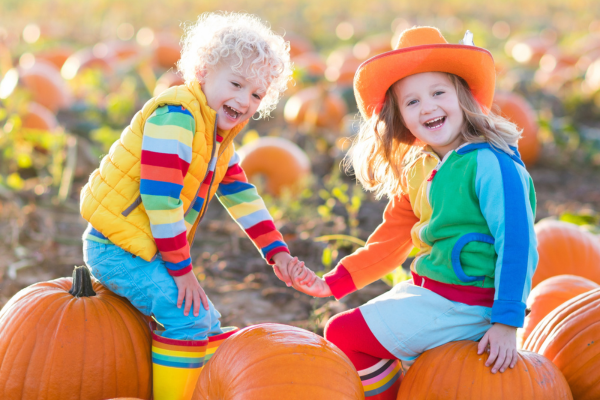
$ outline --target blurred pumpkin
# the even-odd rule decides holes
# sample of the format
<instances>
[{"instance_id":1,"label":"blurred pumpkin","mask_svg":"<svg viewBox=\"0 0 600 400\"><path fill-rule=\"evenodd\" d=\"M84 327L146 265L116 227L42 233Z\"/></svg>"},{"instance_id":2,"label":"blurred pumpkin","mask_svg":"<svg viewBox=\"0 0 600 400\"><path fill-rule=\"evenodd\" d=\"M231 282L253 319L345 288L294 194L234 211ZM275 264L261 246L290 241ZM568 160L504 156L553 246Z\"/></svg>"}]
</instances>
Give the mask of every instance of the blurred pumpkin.
<instances>
[{"instance_id":1,"label":"blurred pumpkin","mask_svg":"<svg viewBox=\"0 0 600 400\"><path fill-rule=\"evenodd\" d=\"M36 59L30 66L7 71L0 84L0 98L6 98L11 95L15 88L20 85L26 89L31 95L33 101L40 104L53 112L70 106L72 102L72 95L69 88L56 67L52 64L46 61Z\"/></svg>"},{"instance_id":2,"label":"blurred pumpkin","mask_svg":"<svg viewBox=\"0 0 600 400\"><path fill-rule=\"evenodd\" d=\"M549 314L538 324L525 343L524 349L537 352L550 360L561 370L570 386L575 400L596 400L600 398L600 288L584 293L562 304Z\"/></svg>"},{"instance_id":3,"label":"blurred pumpkin","mask_svg":"<svg viewBox=\"0 0 600 400\"><path fill-rule=\"evenodd\" d=\"M516 124L519 128L523 130L522 136L518 143L518 149L524 163L528 166L533 166L539 157L540 145L538 134L539 129L536 116L530 104L521 96L515 93L496 91L494 98L494 104L498 106L500 110L499 114Z\"/></svg>"},{"instance_id":4,"label":"blurred pumpkin","mask_svg":"<svg viewBox=\"0 0 600 400\"><path fill-rule=\"evenodd\" d=\"M108 47L109 52L111 52L116 60L122 61L130 59L139 56L142 52L142 48L134 41L111 40L103 43Z\"/></svg>"},{"instance_id":5,"label":"blurred pumpkin","mask_svg":"<svg viewBox=\"0 0 600 400\"><path fill-rule=\"evenodd\" d=\"M203 369L191 400L231 400L235 399L254 400L274 399L299 400L353 400L364 399L362 384L354 367L344 353L335 346L318 335L296 327L270 323L247 327L225 341Z\"/></svg>"},{"instance_id":6,"label":"blurred pumpkin","mask_svg":"<svg viewBox=\"0 0 600 400\"><path fill-rule=\"evenodd\" d=\"M169 88L173 86L183 85L185 82L182 76L172 70L167 70L157 81L153 93L154 96L157 96L164 91Z\"/></svg>"},{"instance_id":7,"label":"blurred pumpkin","mask_svg":"<svg viewBox=\"0 0 600 400\"><path fill-rule=\"evenodd\" d=\"M543 220L534 225L538 243L539 262L532 280L532 287L553 276L567 274L580 276L600 284L600 242L596 236L571 223L553 220Z\"/></svg>"},{"instance_id":8,"label":"blurred pumpkin","mask_svg":"<svg viewBox=\"0 0 600 400\"><path fill-rule=\"evenodd\" d=\"M32 102L27 105L27 110L21 119L23 128L31 129L35 129L47 131L53 131L58 127L58 123L54 114L45 107L35 102Z\"/></svg>"},{"instance_id":9,"label":"blurred pumpkin","mask_svg":"<svg viewBox=\"0 0 600 400\"><path fill-rule=\"evenodd\" d=\"M92 282L88 267L76 267L72 278L61 278L47 282L37 283L22 290L12 297L0 312L0 362L0 399L59 399L64 400L103 399L122 396L131 396L150 399L152 389L151 370L151 336L145 318L126 300L114 294L97 281Z\"/></svg>"},{"instance_id":10,"label":"blurred pumpkin","mask_svg":"<svg viewBox=\"0 0 600 400\"><path fill-rule=\"evenodd\" d=\"M44 60L49 62L55 66L56 68L60 70L68 58L73 54L73 50L67 47L58 47L56 48L48 49L35 54L36 59Z\"/></svg>"},{"instance_id":11,"label":"blurred pumpkin","mask_svg":"<svg viewBox=\"0 0 600 400\"><path fill-rule=\"evenodd\" d=\"M100 43L92 48L84 48L71 55L65 62L61 69L61 75L68 80L72 79L86 69L97 69L102 71L107 74L113 73L114 52L105 44Z\"/></svg>"},{"instance_id":12,"label":"blurred pumpkin","mask_svg":"<svg viewBox=\"0 0 600 400\"><path fill-rule=\"evenodd\" d=\"M338 83L339 85L352 86L355 73L360 65L364 61L359 59L355 56L352 48L342 48L332 52L327 59L327 63L326 78L330 81Z\"/></svg>"},{"instance_id":13,"label":"blurred pumpkin","mask_svg":"<svg viewBox=\"0 0 600 400\"><path fill-rule=\"evenodd\" d=\"M392 38L392 34L379 34L377 35L369 36L358 42L354 45L353 50L353 55L359 60L363 61L372 57L392 50L392 46L391 44Z\"/></svg>"},{"instance_id":14,"label":"blurred pumpkin","mask_svg":"<svg viewBox=\"0 0 600 400\"><path fill-rule=\"evenodd\" d=\"M318 53L312 52L305 52L293 58L293 64L295 69L306 71L309 75L318 76L323 76L327 67L326 63L323 59Z\"/></svg>"},{"instance_id":15,"label":"blurred pumpkin","mask_svg":"<svg viewBox=\"0 0 600 400\"><path fill-rule=\"evenodd\" d=\"M287 100L284 110L284 117L287 122L296 125L308 124L308 125L336 130L340 130L340 123L347 112L347 108L345 103L341 96L332 91L329 91L319 86L313 86L299 91Z\"/></svg>"},{"instance_id":16,"label":"blurred pumpkin","mask_svg":"<svg viewBox=\"0 0 600 400\"><path fill-rule=\"evenodd\" d=\"M547 51L554 45L554 41L535 35L537 36L521 37L515 37L508 40L505 46L505 52L519 63L534 66L538 65L540 60Z\"/></svg>"},{"instance_id":17,"label":"blurred pumpkin","mask_svg":"<svg viewBox=\"0 0 600 400\"><path fill-rule=\"evenodd\" d=\"M565 302L583 293L600 287L598 284L580 276L570 275L558 275L545 280L535 287L531 292L527 300L527 308L532 311L526 316L523 329L519 331L518 340L518 348L522 348L524 343L541 320L553 310Z\"/></svg>"},{"instance_id":18,"label":"blurred pumpkin","mask_svg":"<svg viewBox=\"0 0 600 400\"><path fill-rule=\"evenodd\" d=\"M176 68L176 64L181 56L181 47L179 43L179 39L168 33L163 32L156 34L152 43L154 50L154 56L155 64L162 68L168 69L172 68Z\"/></svg>"},{"instance_id":19,"label":"blurred pumpkin","mask_svg":"<svg viewBox=\"0 0 600 400\"><path fill-rule=\"evenodd\" d=\"M285 40L289 41L290 45L290 57L294 58L304 53L309 52L313 52L314 48L313 44L307 39L299 35L289 32L284 37Z\"/></svg>"},{"instance_id":20,"label":"blurred pumpkin","mask_svg":"<svg viewBox=\"0 0 600 400\"><path fill-rule=\"evenodd\" d=\"M311 166L310 161L307 155L295 144L283 138L273 137L263 137L255 140L241 147L237 151L241 158L240 165L250 180L256 175L260 174L266 177L267 191L277 196L285 186L293 191L301 189L301 181L310 174Z\"/></svg>"},{"instance_id":21,"label":"blurred pumpkin","mask_svg":"<svg viewBox=\"0 0 600 400\"><path fill-rule=\"evenodd\" d=\"M471 399L502 400L565 399L573 399L569 386L560 370L548 360L538 354L526 351L518 351L518 360L514 369L508 368L502 373L492 374L485 364L488 358L488 354L477 355L478 342L470 341L454 341L424 352L408 370L400 387L397 400L418 399L442 399L446 400Z\"/></svg>"}]
</instances>

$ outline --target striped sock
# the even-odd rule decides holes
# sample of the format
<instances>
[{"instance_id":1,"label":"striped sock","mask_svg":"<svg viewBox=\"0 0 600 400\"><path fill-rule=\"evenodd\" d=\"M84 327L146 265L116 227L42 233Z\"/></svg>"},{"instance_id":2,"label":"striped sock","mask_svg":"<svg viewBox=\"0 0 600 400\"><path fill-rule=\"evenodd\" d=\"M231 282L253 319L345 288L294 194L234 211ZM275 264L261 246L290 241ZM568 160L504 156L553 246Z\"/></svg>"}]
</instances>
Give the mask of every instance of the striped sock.
<instances>
[{"instance_id":1,"label":"striped sock","mask_svg":"<svg viewBox=\"0 0 600 400\"><path fill-rule=\"evenodd\" d=\"M371 367L358 371L362 382L366 398L370 400L395 400L397 395L400 384L402 372L401 366L399 360L383 359Z\"/></svg>"}]
</instances>

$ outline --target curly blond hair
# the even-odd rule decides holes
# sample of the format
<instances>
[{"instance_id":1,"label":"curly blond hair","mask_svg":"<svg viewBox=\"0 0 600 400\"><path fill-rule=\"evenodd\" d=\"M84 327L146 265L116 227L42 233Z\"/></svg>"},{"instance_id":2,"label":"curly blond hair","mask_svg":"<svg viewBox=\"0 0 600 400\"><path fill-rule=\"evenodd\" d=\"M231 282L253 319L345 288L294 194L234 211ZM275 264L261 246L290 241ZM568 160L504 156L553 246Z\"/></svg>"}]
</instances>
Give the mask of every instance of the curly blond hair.
<instances>
[{"instance_id":1,"label":"curly blond hair","mask_svg":"<svg viewBox=\"0 0 600 400\"><path fill-rule=\"evenodd\" d=\"M256 16L250 14L218 12L201 14L195 23L184 26L185 33L182 39L182 54L177 66L187 84L195 79L203 84L203 77L209 69L225 61L229 62L233 70L251 80L258 82L266 91L257 110L261 118L269 116L276 106L287 86L292 74L289 51L289 43L281 36L276 34Z\"/></svg>"}]
</instances>

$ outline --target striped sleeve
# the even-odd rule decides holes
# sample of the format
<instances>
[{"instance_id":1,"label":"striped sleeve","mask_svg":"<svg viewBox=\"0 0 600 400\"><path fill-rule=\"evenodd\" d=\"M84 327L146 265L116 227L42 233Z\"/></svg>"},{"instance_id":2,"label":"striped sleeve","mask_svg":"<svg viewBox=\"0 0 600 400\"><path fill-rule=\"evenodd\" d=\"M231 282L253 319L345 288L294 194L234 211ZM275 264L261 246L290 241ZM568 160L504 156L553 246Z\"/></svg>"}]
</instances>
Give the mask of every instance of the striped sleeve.
<instances>
[{"instance_id":1,"label":"striped sleeve","mask_svg":"<svg viewBox=\"0 0 600 400\"><path fill-rule=\"evenodd\" d=\"M497 256L495 272L495 295L492 310L491 323L496 322L515 327L522 327L524 322L526 303L531 287L532 278L536 268L538 259L536 235L534 229L535 205L535 195L531 178L524 167L514 161L503 152L488 150L478 150L477 161L476 190L482 213L494 238L494 245Z\"/></svg>"},{"instance_id":2,"label":"striped sleeve","mask_svg":"<svg viewBox=\"0 0 600 400\"><path fill-rule=\"evenodd\" d=\"M289 252L280 232L276 229L273 220L255 186L248 182L247 177L239 164L240 158L236 152L230 160L225 177L219 185L217 192L218 199L254 243L268 263L273 264L272 256L280 252Z\"/></svg>"},{"instance_id":3,"label":"striped sleeve","mask_svg":"<svg viewBox=\"0 0 600 400\"><path fill-rule=\"evenodd\" d=\"M148 118L144 126L141 159L141 170L140 191L143 204L149 217L151 230L158 249L165 263L169 273L174 276L180 276L192 270L190 251L184 219L183 203L180 196L183 185L183 180L188 170L192 155L191 149L195 124L193 117L190 112L179 106L161 106Z\"/></svg>"}]
</instances>

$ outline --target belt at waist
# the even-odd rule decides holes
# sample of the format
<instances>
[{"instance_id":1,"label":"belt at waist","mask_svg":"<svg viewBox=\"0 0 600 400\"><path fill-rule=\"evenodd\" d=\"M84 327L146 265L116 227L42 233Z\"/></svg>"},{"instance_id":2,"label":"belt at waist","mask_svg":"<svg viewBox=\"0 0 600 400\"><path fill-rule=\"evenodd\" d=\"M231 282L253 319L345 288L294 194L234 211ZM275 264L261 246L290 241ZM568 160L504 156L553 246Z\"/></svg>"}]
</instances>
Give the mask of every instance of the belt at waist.
<instances>
[{"instance_id":1,"label":"belt at waist","mask_svg":"<svg viewBox=\"0 0 600 400\"><path fill-rule=\"evenodd\" d=\"M470 305L474 305L488 307L492 307L494 301L495 289L493 288L484 288L473 286L466 286L439 282L426 277L422 277L411 270L413 278L413 282L415 285L423 287L451 301L459 302Z\"/></svg>"}]
</instances>

